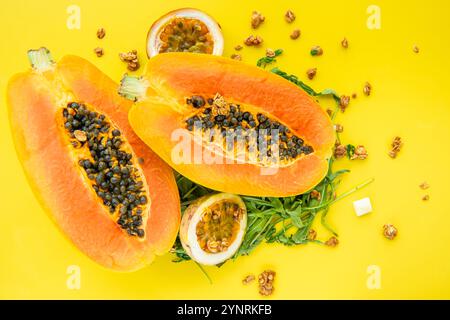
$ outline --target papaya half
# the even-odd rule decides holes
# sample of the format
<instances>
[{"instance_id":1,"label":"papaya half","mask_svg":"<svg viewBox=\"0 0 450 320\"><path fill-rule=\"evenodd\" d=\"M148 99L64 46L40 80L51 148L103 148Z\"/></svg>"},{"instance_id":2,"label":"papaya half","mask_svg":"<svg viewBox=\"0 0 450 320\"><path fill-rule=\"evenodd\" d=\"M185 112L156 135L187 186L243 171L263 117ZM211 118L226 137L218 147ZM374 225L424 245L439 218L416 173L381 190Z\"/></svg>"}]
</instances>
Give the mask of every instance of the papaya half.
<instances>
[{"instance_id":1,"label":"papaya half","mask_svg":"<svg viewBox=\"0 0 450 320\"><path fill-rule=\"evenodd\" d=\"M178 192L172 169L168 166L139 139L129 125L127 115L132 103L116 94L117 84L86 60L75 56L66 56L57 63L53 62L48 49L42 48L28 53L33 68L29 71L15 75L9 82L7 93L10 123L17 153L30 185L42 205L59 227L78 248L96 262L108 268L120 271L130 271L139 269L170 249L177 235L180 221L180 205Z\"/></svg>"},{"instance_id":2,"label":"papaya half","mask_svg":"<svg viewBox=\"0 0 450 320\"><path fill-rule=\"evenodd\" d=\"M331 120L325 111L305 92L285 79L264 70L235 60L217 56L188 53L164 53L150 59L142 76L137 78L126 76L122 79L119 94L136 102L129 112L129 123L140 138L177 171L197 183L222 192L256 196L289 196L303 193L312 188L324 178L328 169L328 159L335 141L335 134Z\"/></svg>"}]
</instances>

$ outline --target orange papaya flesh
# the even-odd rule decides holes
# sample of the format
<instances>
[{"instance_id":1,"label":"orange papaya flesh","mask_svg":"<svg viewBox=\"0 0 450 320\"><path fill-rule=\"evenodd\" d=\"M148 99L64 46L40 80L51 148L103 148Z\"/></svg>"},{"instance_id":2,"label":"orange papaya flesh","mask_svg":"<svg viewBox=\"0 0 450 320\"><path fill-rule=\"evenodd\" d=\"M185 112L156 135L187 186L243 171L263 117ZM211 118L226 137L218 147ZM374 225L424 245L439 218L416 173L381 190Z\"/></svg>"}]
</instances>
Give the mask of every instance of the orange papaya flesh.
<instances>
[{"instance_id":1,"label":"orange papaya flesh","mask_svg":"<svg viewBox=\"0 0 450 320\"><path fill-rule=\"evenodd\" d=\"M115 94L116 84L88 62L75 56L64 57L58 64L41 62L48 53L44 50L31 52L39 56L38 65L31 71L17 75L11 79L8 88L8 101L10 122L17 153L33 190L43 206L58 226L78 248L99 264L115 270L128 271L139 269L152 261L154 257L168 251L176 237L180 220L179 198L172 170L134 134L127 121L127 113L131 104Z\"/></svg>"},{"instance_id":2,"label":"orange papaya flesh","mask_svg":"<svg viewBox=\"0 0 450 320\"><path fill-rule=\"evenodd\" d=\"M119 92L129 98L136 98L137 102L129 112L129 121L136 133L157 153L176 170L195 182L220 191L255 196L288 196L302 193L310 189L323 179L328 169L328 162L335 139L332 123L326 112L306 93L285 79L263 70L231 59L206 55L179 53L170 53L157 56L149 60L145 74L139 79L123 78ZM217 133L225 135L231 133L238 134L239 130L257 135L250 136L258 141L262 138L266 143L266 149L246 143L240 151L235 145L229 148L225 139L217 139ZM201 151L202 161L189 161L185 158L181 159L177 155L188 153L195 154L196 149ZM269 134L276 131L279 137ZM276 158L270 153L277 153Z\"/></svg>"}]
</instances>

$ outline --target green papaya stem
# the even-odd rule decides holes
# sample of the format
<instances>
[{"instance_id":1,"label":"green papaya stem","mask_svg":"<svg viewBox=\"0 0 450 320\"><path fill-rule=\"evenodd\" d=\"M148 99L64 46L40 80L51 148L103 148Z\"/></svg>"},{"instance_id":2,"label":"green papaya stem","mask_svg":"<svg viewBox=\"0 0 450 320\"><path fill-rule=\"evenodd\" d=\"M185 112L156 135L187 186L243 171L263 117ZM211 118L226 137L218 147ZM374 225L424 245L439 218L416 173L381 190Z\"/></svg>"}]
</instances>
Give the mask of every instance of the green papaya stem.
<instances>
[{"instance_id":1,"label":"green papaya stem","mask_svg":"<svg viewBox=\"0 0 450 320\"><path fill-rule=\"evenodd\" d=\"M29 50L27 53L29 61L33 69L39 72L44 72L48 70L53 69L55 63L53 59L52 58L50 51L46 48L44 47L40 47L42 48Z\"/></svg>"},{"instance_id":2,"label":"green papaya stem","mask_svg":"<svg viewBox=\"0 0 450 320\"><path fill-rule=\"evenodd\" d=\"M125 74L122 79L119 86L118 93L125 98L131 100L135 102L140 100L145 97L146 92L149 85L148 84L147 80L142 77L130 76L127 74Z\"/></svg>"}]
</instances>

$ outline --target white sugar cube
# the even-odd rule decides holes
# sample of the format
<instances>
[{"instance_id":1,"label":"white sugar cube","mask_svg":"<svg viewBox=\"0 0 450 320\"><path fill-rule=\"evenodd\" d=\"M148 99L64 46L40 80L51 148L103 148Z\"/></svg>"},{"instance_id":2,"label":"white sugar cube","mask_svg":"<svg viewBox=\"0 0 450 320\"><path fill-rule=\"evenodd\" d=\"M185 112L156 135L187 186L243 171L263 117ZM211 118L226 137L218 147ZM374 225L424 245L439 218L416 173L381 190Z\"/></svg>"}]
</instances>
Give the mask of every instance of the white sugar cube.
<instances>
[{"instance_id":1,"label":"white sugar cube","mask_svg":"<svg viewBox=\"0 0 450 320\"><path fill-rule=\"evenodd\" d=\"M367 197L353 202L354 209L356 213L357 216L361 216L371 212L372 211L372 207L370 199Z\"/></svg>"}]
</instances>

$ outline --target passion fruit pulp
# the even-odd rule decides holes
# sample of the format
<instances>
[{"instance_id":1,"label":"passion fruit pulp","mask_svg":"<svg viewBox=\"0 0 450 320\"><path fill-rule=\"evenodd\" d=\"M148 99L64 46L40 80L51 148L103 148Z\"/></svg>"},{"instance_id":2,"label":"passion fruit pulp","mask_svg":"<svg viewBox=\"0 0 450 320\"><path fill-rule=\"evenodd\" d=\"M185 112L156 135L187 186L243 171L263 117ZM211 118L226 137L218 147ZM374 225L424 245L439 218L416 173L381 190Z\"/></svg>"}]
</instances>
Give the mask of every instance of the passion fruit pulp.
<instances>
[{"instance_id":1,"label":"passion fruit pulp","mask_svg":"<svg viewBox=\"0 0 450 320\"><path fill-rule=\"evenodd\" d=\"M186 209L182 219L180 230L180 239L183 246L189 256L196 262L206 265L216 265L221 263L232 257L239 248L243 240L245 232L247 220L247 214L245 204L239 196L226 193L217 193L219 194L207 195L197 200Z\"/></svg>"},{"instance_id":2,"label":"passion fruit pulp","mask_svg":"<svg viewBox=\"0 0 450 320\"><path fill-rule=\"evenodd\" d=\"M147 54L149 58L160 53L171 52L188 52L203 53L217 55L222 55L224 41L220 26L212 17L200 10L189 8L185 8L170 12L158 19L151 27L147 39Z\"/></svg>"}]
</instances>

